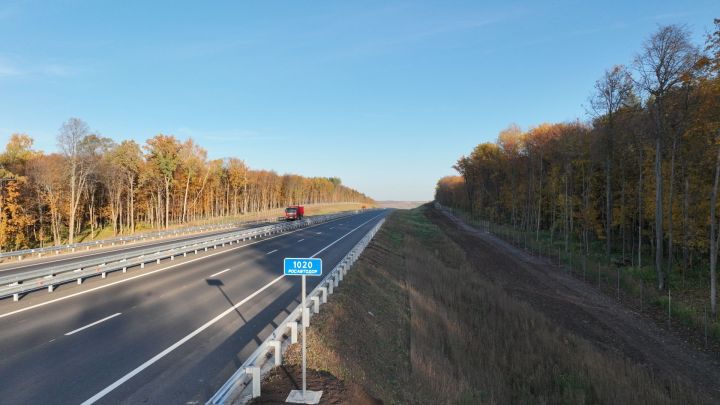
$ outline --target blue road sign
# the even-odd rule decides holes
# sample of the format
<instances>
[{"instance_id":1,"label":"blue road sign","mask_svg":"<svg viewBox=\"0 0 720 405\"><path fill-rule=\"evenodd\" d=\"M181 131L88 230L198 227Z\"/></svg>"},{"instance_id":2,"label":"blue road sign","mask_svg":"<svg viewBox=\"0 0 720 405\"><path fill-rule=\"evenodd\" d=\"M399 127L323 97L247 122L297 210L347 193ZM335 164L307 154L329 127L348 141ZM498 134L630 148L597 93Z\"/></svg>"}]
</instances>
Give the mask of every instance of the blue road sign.
<instances>
[{"instance_id":1,"label":"blue road sign","mask_svg":"<svg viewBox=\"0 0 720 405\"><path fill-rule=\"evenodd\" d=\"M322 276L322 259L316 258L284 258L284 275L301 276L303 275L308 276Z\"/></svg>"}]
</instances>

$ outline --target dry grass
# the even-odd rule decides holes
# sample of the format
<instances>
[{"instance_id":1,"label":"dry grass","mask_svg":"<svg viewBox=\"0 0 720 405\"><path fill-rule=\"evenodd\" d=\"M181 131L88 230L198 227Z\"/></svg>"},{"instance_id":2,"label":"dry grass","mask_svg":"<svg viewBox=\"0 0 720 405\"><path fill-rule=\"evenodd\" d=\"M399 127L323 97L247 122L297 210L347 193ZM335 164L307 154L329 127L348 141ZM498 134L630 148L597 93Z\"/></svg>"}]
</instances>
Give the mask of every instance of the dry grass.
<instances>
[{"instance_id":1,"label":"dry grass","mask_svg":"<svg viewBox=\"0 0 720 405\"><path fill-rule=\"evenodd\" d=\"M599 351L586 341L568 333L528 306L514 300L470 266L463 251L424 216L422 209L395 212L314 322L309 334L309 367L327 371L342 379L360 383L373 395L389 403L446 403L458 404L495 403L607 403L696 403L702 400L685 386L657 381L644 369L614 355ZM288 361L297 362L297 351L291 350Z\"/></svg>"},{"instance_id":2,"label":"dry grass","mask_svg":"<svg viewBox=\"0 0 720 405\"><path fill-rule=\"evenodd\" d=\"M278 218L284 216L284 208L277 209L257 212L251 212L242 215L226 216L208 219L192 221L181 224L173 224L167 229L179 229L197 226L203 226L221 224L274 220ZM323 215L331 214L344 211L357 210L368 204L347 202L349 203L331 203L311 204L305 205L306 209L306 216ZM78 242L84 242L92 240L96 240L107 239L115 237L110 226L95 230L94 238L90 238L90 229L84 229L76 238ZM134 235L157 232L158 228L152 228L148 223L139 223L136 231Z\"/></svg>"}]
</instances>

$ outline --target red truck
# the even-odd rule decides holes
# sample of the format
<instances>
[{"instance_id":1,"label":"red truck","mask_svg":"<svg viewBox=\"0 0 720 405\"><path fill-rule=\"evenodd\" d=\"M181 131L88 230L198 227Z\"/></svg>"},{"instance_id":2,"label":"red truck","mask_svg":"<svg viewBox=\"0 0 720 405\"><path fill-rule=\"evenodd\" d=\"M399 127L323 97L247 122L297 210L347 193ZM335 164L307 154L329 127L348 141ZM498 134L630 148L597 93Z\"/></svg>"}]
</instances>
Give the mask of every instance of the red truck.
<instances>
[{"instance_id":1,"label":"red truck","mask_svg":"<svg viewBox=\"0 0 720 405\"><path fill-rule=\"evenodd\" d=\"M292 205L294 206L290 206L285 209L285 219L289 221L298 220L302 219L304 216L304 206L298 205Z\"/></svg>"}]
</instances>

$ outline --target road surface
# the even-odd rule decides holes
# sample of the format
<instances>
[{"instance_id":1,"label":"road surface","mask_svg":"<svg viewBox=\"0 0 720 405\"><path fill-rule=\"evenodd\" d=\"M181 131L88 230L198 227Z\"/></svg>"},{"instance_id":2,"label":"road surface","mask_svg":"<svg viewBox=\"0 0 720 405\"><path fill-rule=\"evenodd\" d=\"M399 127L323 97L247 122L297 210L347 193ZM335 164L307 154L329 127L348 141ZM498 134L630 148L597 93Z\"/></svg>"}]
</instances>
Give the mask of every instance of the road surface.
<instances>
[{"instance_id":1,"label":"road surface","mask_svg":"<svg viewBox=\"0 0 720 405\"><path fill-rule=\"evenodd\" d=\"M243 225L223 230L199 233L156 240L141 241L132 243L125 245L107 246L102 248L93 248L89 250L79 249L74 253L63 253L56 255L53 253L47 254L40 258L34 257L27 257L23 260L19 261L15 258L9 259L0 265L0 276L4 276L29 271L43 269L49 266L58 266L90 259L97 258L112 254L129 253L151 247L160 247L184 240L190 241L214 235L219 235L272 224L269 222Z\"/></svg>"},{"instance_id":2,"label":"road surface","mask_svg":"<svg viewBox=\"0 0 720 405\"><path fill-rule=\"evenodd\" d=\"M300 301L300 277L282 277L282 261L284 257L302 257L315 255L323 259L323 266L328 272L389 210L362 213L241 245L237 245L131 270L126 274L113 273L107 279L91 278L81 285L69 284L58 287L55 293L32 293L19 302L4 299L0 304L0 403L203 403L214 393ZM321 279L309 277L309 290Z\"/></svg>"}]
</instances>

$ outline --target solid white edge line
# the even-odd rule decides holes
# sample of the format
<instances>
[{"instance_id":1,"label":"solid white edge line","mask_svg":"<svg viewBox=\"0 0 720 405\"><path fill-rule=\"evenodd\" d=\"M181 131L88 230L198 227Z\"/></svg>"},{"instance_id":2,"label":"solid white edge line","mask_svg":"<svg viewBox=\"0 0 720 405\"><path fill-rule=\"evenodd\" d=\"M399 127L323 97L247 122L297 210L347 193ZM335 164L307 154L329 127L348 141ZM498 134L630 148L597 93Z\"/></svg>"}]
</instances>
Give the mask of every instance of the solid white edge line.
<instances>
[{"instance_id":1,"label":"solid white edge line","mask_svg":"<svg viewBox=\"0 0 720 405\"><path fill-rule=\"evenodd\" d=\"M330 221L291 231L274 236L265 238L260 240L206 255L198 258L192 259L149 272L141 274L96 287L44 302L2 314L0 314L0 319L9 316L47 305L85 294L140 278L163 271L204 259L263 242L273 239L283 237L293 233L324 225L337 220L336 219Z\"/></svg>"},{"instance_id":2,"label":"solid white edge line","mask_svg":"<svg viewBox=\"0 0 720 405\"><path fill-rule=\"evenodd\" d=\"M67 333L65 333L65 336L69 336L86 329L91 327L108 320L118 316L122 314L120 313L116 313L114 314L109 316L79 328Z\"/></svg>"},{"instance_id":3,"label":"solid white edge line","mask_svg":"<svg viewBox=\"0 0 720 405\"><path fill-rule=\"evenodd\" d=\"M296 242L299 243L305 240L304 238L299 240Z\"/></svg>"},{"instance_id":4,"label":"solid white edge line","mask_svg":"<svg viewBox=\"0 0 720 405\"><path fill-rule=\"evenodd\" d=\"M285 276L279 276L244 299L221 313L203 325L153 357L142 364L101 391L82 403L82 405L88 405L94 403L145 369L161 359L174 350L223 318L223 317L232 312L283 278Z\"/></svg>"},{"instance_id":5,"label":"solid white edge line","mask_svg":"<svg viewBox=\"0 0 720 405\"><path fill-rule=\"evenodd\" d=\"M275 249L271 251L266 253L266 255L269 255L278 251L278 249Z\"/></svg>"},{"instance_id":6,"label":"solid white edge line","mask_svg":"<svg viewBox=\"0 0 720 405\"><path fill-rule=\"evenodd\" d=\"M94 403L142 371L161 359L174 350L217 322L225 316L238 308L286 276L281 275L252 294L236 304L221 313L194 331L153 357L90 398L80 405L89 405ZM310 257L314 257L346 237L353 232L382 214L380 214L363 223L351 231L342 236Z\"/></svg>"},{"instance_id":7,"label":"solid white edge line","mask_svg":"<svg viewBox=\"0 0 720 405\"><path fill-rule=\"evenodd\" d=\"M217 276L226 272L232 269L229 268L227 269L226 269L216 273L209 276L211 278Z\"/></svg>"}]
</instances>

